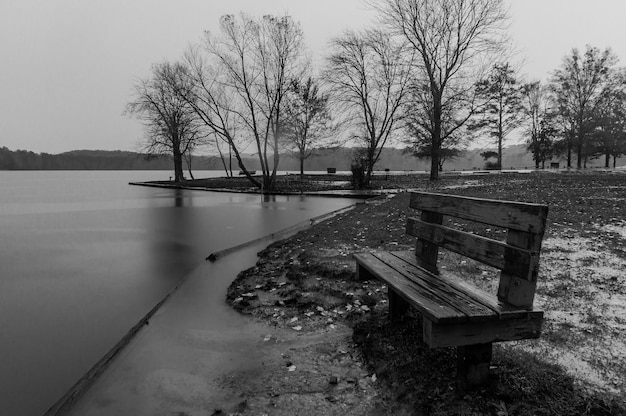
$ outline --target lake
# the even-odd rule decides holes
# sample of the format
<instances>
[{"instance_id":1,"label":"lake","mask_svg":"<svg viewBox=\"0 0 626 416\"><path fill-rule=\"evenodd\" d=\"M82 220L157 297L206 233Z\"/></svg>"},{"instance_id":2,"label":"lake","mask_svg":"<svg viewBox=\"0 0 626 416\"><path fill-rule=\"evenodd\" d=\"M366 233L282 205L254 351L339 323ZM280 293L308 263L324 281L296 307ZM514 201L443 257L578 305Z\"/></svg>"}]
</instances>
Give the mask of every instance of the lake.
<instances>
[{"instance_id":1,"label":"lake","mask_svg":"<svg viewBox=\"0 0 626 416\"><path fill-rule=\"evenodd\" d=\"M58 399L146 313L209 254L277 231L313 217L353 204L352 199L290 196L267 199L256 195L153 188L127 185L130 181L166 180L171 173L163 171L0 171L0 408L3 415L41 415ZM222 176L222 172L195 172L196 177Z\"/></svg>"}]
</instances>

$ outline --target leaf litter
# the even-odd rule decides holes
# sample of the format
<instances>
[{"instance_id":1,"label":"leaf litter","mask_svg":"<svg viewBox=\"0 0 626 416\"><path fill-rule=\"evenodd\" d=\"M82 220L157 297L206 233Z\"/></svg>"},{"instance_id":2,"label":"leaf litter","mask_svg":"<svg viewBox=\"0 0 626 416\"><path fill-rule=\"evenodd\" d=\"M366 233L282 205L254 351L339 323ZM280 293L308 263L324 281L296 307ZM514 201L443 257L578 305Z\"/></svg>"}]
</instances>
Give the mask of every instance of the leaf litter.
<instances>
[{"instance_id":1,"label":"leaf litter","mask_svg":"<svg viewBox=\"0 0 626 416\"><path fill-rule=\"evenodd\" d=\"M494 389L471 397L471 403L454 401L449 393L454 381L454 365L446 350L423 350L418 321L414 330L388 332L386 286L376 281L359 281L355 279L352 253L374 249L383 250L413 249L414 241L403 233L407 215L408 196L402 193L374 204L359 204L351 211L315 225L291 238L273 244L261 252L257 266L241 273L229 289L228 299L233 307L279 327L292 327L291 320L297 318L300 335L329 332L338 324L354 327L354 337L363 359L372 369L382 383L376 383L381 401L403 399L387 408L398 411L416 406L427 406L432 414L453 414L467 410L493 412L495 404L517 409L515 414L546 414L540 409L551 408L552 414L585 413L574 409L594 409L593 414L610 414L616 409L626 412L626 405L615 397L626 397L626 264L625 246L626 190L624 174L537 173L511 180L511 175L489 175L469 180L469 186L464 186L465 178L446 178L434 184L427 181L413 182L409 187L479 197L545 203L549 205L548 228L544 239L535 307L545 310L546 320L541 338L506 344L495 349L494 362L499 383ZM522 377L529 361L537 360L549 372L540 377L548 380L562 368L572 377L571 398L556 400L543 397L554 387L542 387L531 373ZM440 260L441 269L454 273L462 273L488 289L495 291L497 278L492 271L443 255ZM423 381L414 367L425 366L428 373L437 365L439 376L429 375ZM525 403L512 398L524 391L534 391L535 399ZM480 230L497 237L503 230ZM515 394L505 393L514 385L518 387ZM511 373L508 366L518 369Z\"/></svg>"}]
</instances>

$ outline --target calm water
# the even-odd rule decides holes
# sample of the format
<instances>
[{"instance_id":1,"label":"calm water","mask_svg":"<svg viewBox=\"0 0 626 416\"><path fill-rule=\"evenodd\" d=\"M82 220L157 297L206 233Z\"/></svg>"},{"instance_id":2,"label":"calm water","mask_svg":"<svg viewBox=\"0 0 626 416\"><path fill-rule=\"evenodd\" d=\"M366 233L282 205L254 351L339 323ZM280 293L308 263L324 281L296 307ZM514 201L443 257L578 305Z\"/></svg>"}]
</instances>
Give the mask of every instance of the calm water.
<instances>
[{"instance_id":1,"label":"calm water","mask_svg":"<svg viewBox=\"0 0 626 416\"><path fill-rule=\"evenodd\" d=\"M151 308L209 253L260 237L318 215L352 204L355 200L293 197L280 197L264 202L260 196L160 189L126 185L130 181L168 179L169 172L32 171L22 172L0 171L0 415L41 415L98 360ZM214 176L214 172L201 172L195 177Z\"/></svg>"}]
</instances>

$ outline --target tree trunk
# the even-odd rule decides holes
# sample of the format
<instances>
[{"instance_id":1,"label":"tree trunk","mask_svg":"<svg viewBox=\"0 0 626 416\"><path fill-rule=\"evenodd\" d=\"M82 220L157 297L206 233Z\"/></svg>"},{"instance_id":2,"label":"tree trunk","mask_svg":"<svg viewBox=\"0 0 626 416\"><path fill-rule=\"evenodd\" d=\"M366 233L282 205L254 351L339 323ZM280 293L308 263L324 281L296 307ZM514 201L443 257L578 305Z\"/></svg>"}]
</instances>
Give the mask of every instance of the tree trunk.
<instances>
[{"instance_id":1,"label":"tree trunk","mask_svg":"<svg viewBox=\"0 0 626 416\"><path fill-rule=\"evenodd\" d=\"M183 168L182 155L179 149L174 149L173 154L174 168L175 182L180 182L182 181L184 176L183 173Z\"/></svg>"},{"instance_id":2,"label":"tree trunk","mask_svg":"<svg viewBox=\"0 0 626 416\"><path fill-rule=\"evenodd\" d=\"M374 167L376 162L375 157L376 151L376 147L371 144L376 142L375 138L371 136L370 141L370 146L367 150L366 157L363 163L361 163L362 167L364 170L364 174L362 186L361 188L369 188Z\"/></svg>"},{"instance_id":3,"label":"tree trunk","mask_svg":"<svg viewBox=\"0 0 626 416\"><path fill-rule=\"evenodd\" d=\"M572 139L570 138L567 143L567 169L572 168Z\"/></svg>"},{"instance_id":4,"label":"tree trunk","mask_svg":"<svg viewBox=\"0 0 626 416\"><path fill-rule=\"evenodd\" d=\"M230 177L233 177L232 164L232 147L230 143L229 144L229 163Z\"/></svg>"},{"instance_id":5,"label":"tree trunk","mask_svg":"<svg viewBox=\"0 0 626 416\"><path fill-rule=\"evenodd\" d=\"M610 155L608 151L605 155L605 168L609 168L610 164Z\"/></svg>"},{"instance_id":6,"label":"tree trunk","mask_svg":"<svg viewBox=\"0 0 626 416\"><path fill-rule=\"evenodd\" d=\"M303 155L300 155L300 161L299 159L300 165L300 175L302 179L304 176L304 159Z\"/></svg>"},{"instance_id":7,"label":"tree trunk","mask_svg":"<svg viewBox=\"0 0 626 416\"><path fill-rule=\"evenodd\" d=\"M581 169L582 165L583 151L583 138L584 132L582 126L582 122L581 120L581 124L579 127L578 136L576 145L577 159L577 169Z\"/></svg>"},{"instance_id":8,"label":"tree trunk","mask_svg":"<svg viewBox=\"0 0 626 416\"><path fill-rule=\"evenodd\" d=\"M498 127L498 161L497 159L498 166L498 170L502 170L502 145L503 141L502 120L502 114L500 111L500 121Z\"/></svg>"},{"instance_id":9,"label":"tree trunk","mask_svg":"<svg viewBox=\"0 0 626 416\"><path fill-rule=\"evenodd\" d=\"M189 159L188 166L188 171L190 179L193 180L195 179L192 172L191 159Z\"/></svg>"},{"instance_id":10,"label":"tree trunk","mask_svg":"<svg viewBox=\"0 0 626 416\"><path fill-rule=\"evenodd\" d=\"M192 180L194 180L195 179L192 172L192 154L189 152L185 153L183 156L184 163L185 161L187 165L187 169L189 174L189 178Z\"/></svg>"},{"instance_id":11,"label":"tree trunk","mask_svg":"<svg viewBox=\"0 0 626 416\"><path fill-rule=\"evenodd\" d=\"M228 173L228 168L225 159L225 157L219 145L219 139L216 139L216 147L218 151L219 156L221 161L227 177L229 176Z\"/></svg>"},{"instance_id":12,"label":"tree trunk","mask_svg":"<svg viewBox=\"0 0 626 416\"><path fill-rule=\"evenodd\" d=\"M433 145L431 160L431 166L430 179L431 181L435 181L439 179L439 170L438 168L439 164L438 159L439 161L439 149L435 149Z\"/></svg>"},{"instance_id":13,"label":"tree trunk","mask_svg":"<svg viewBox=\"0 0 626 416\"><path fill-rule=\"evenodd\" d=\"M535 169L539 169L539 165L541 161L542 157L540 146L538 142L537 135L534 131L531 138L532 142L533 155L533 159L535 163ZM545 158L543 161L544 165L545 163ZM534 127L532 128L535 129ZM534 121L533 124L534 125Z\"/></svg>"},{"instance_id":14,"label":"tree trunk","mask_svg":"<svg viewBox=\"0 0 626 416\"><path fill-rule=\"evenodd\" d=\"M433 122L434 126L431 139L432 143L431 150L431 165L430 180L435 181L439 179L439 165L441 142L441 123L442 113L441 96L435 92L433 95Z\"/></svg>"}]
</instances>

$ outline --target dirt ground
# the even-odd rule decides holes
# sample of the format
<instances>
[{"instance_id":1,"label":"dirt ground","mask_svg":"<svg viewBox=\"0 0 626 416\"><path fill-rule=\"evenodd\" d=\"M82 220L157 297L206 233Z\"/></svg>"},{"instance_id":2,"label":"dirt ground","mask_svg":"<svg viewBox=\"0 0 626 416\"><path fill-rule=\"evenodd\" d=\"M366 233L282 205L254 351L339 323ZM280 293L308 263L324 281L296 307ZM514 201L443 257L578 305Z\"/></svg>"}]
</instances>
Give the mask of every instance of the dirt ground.
<instances>
[{"instance_id":1,"label":"dirt ground","mask_svg":"<svg viewBox=\"0 0 626 416\"><path fill-rule=\"evenodd\" d=\"M386 185L500 199L545 203L549 205L548 228L543 244L540 273L535 306L545 311L546 319L541 339L499 344L494 349L491 384L482 390L458 398L455 393L455 349L429 349L421 343L420 319L393 325L388 322L386 287L377 281L356 281L353 253L371 249L396 250L413 248L414 241L404 234L408 201L407 193L370 200L263 250L256 266L241 273L230 288L227 301L236 309L273 325L279 333L293 333L307 342L284 353L284 363L275 363L265 374L233 374L228 382L241 383L243 377L256 381L246 386L244 405L228 413L245 414L293 414L293 408L309 409L308 414L371 414L442 415L459 414L528 415L626 415L626 205L626 173L533 173L527 174L448 176L433 184L422 177L403 177ZM445 254L440 261L441 269L473 280L476 284L493 290L497 278L491 270ZM266 342L281 342L269 333ZM498 230L486 230L496 236Z\"/></svg>"}]
</instances>

